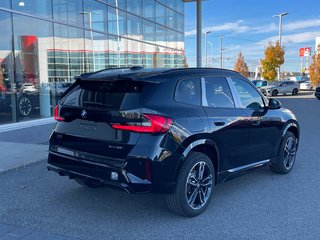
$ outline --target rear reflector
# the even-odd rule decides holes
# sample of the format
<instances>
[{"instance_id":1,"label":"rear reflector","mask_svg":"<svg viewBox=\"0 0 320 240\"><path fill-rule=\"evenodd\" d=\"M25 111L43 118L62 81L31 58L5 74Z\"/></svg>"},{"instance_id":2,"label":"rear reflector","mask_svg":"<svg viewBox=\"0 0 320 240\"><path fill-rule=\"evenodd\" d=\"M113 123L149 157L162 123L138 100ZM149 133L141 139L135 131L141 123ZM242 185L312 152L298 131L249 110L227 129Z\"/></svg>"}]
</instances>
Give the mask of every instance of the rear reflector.
<instances>
[{"instance_id":1,"label":"rear reflector","mask_svg":"<svg viewBox=\"0 0 320 240\"><path fill-rule=\"evenodd\" d=\"M112 124L112 127L115 129L127 131L131 131L141 133L164 133L168 131L172 125L172 119L161 116L149 114L142 114L143 118L141 122L127 122L123 124L115 123Z\"/></svg>"},{"instance_id":2,"label":"rear reflector","mask_svg":"<svg viewBox=\"0 0 320 240\"><path fill-rule=\"evenodd\" d=\"M58 121L58 122L66 120L64 118L59 116L59 106L57 105L54 110L54 120Z\"/></svg>"}]
</instances>

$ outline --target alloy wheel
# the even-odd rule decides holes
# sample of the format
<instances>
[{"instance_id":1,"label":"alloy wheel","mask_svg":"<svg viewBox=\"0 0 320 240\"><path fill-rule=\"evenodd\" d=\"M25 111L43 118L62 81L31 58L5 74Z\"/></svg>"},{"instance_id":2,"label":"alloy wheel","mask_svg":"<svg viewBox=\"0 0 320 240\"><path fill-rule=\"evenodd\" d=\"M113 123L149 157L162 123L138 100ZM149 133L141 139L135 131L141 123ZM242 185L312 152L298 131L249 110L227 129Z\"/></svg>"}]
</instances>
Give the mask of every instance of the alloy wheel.
<instances>
[{"instance_id":1,"label":"alloy wheel","mask_svg":"<svg viewBox=\"0 0 320 240\"><path fill-rule=\"evenodd\" d=\"M188 203L191 208L196 210L202 208L207 202L210 197L210 196L212 189L213 182L213 178L211 170L209 166L206 162L202 161L198 162L193 166L188 175L186 183L186 198Z\"/></svg>"},{"instance_id":2,"label":"alloy wheel","mask_svg":"<svg viewBox=\"0 0 320 240\"><path fill-rule=\"evenodd\" d=\"M295 160L296 154L296 143L294 138L293 137L289 137L286 142L285 144L284 153L283 160L284 158L284 164L285 168L289 170L293 165Z\"/></svg>"},{"instance_id":3,"label":"alloy wheel","mask_svg":"<svg viewBox=\"0 0 320 240\"><path fill-rule=\"evenodd\" d=\"M32 106L31 102L29 98L24 97L20 99L19 104L19 110L20 114L24 116L28 116L31 112L32 110Z\"/></svg>"}]
</instances>

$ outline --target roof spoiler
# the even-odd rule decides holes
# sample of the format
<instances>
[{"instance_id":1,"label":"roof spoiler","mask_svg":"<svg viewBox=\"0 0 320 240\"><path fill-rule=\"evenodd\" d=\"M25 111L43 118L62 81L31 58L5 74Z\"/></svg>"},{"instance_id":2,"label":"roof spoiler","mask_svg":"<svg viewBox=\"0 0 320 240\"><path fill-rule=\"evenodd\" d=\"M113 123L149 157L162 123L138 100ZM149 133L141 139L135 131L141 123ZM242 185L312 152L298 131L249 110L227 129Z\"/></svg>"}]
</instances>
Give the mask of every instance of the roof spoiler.
<instances>
[{"instance_id":1,"label":"roof spoiler","mask_svg":"<svg viewBox=\"0 0 320 240\"><path fill-rule=\"evenodd\" d=\"M146 71L142 71L145 69L143 67L139 66L131 66L133 67L115 68L109 68L94 72L86 73L73 77L77 81L75 82L86 81L117 81L121 80L126 81L135 81L144 82L159 83L161 82L160 78L159 80L153 78L152 80L150 79L151 75L150 73L148 76Z\"/></svg>"}]
</instances>

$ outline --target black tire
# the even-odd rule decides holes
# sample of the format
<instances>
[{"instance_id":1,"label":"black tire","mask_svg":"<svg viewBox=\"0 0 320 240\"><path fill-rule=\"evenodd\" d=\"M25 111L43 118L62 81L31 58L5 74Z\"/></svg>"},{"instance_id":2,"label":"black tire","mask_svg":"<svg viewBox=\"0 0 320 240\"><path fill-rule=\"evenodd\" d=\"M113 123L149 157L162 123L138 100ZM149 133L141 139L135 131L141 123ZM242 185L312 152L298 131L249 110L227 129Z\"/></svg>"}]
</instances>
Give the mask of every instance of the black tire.
<instances>
[{"instance_id":1,"label":"black tire","mask_svg":"<svg viewBox=\"0 0 320 240\"><path fill-rule=\"evenodd\" d=\"M32 111L32 107L33 108L31 100L27 97L23 96L25 97L21 97L18 101L18 110L20 115L26 117L30 115Z\"/></svg>"},{"instance_id":2,"label":"black tire","mask_svg":"<svg viewBox=\"0 0 320 240\"><path fill-rule=\"evenodd\" d=\"M298 93L298 89L296 87L294 90L293 88L292 95L297 95Z\"/></svg>"},{"instance_id":3,"label":"black tire","mask_svg":"<svg viewBox=\"0 0 320 240\"><path fill-rule=\"evenodd\" d=\"M278 94L278 90L273 90L271 94L273 96L277 96Z\"/></svg>"},{"instance_id":4,"label":"black tire","mask_svg":"<svg viewBox=\"0 0 320 240\"><path fill-rule=\"evenodd\" d=\"M190 217L194 217L200 214L205 210L209 203L212 197L215 184L215 170L211 160L208 156L202 153L195 152L191 152L188 156L182 167L180 171L174 191L172 194L168 194L166 197L168 207L174 212L180 215Z\"/></svg>"},{"instance_id":5,"label":"black tire","mask_svg":"<svg viewBox=\"0 0 320 240\"><path fill-rule=\"evenodd\" d=\"M76 178L74 179L79 185L84 186L90 188L98 188L102 187L102 184L98 182L90 181L92 180L87 180Z\"/></svg>"},{"instance_id":6,"label":"black tire","mask_svg":"<svg viewBox=\"0 0 320 240\"><path fill-rule=\"evenodd\" d=\"M283 174L285 174L289 173L292 169L294 165L296 156L297 144L297 140L295 136L292 132L288 131L283 138L283 139L280 146L278 158L277 160L271 163L271 170L276 173Z\"/></svg>"}]
</instances>

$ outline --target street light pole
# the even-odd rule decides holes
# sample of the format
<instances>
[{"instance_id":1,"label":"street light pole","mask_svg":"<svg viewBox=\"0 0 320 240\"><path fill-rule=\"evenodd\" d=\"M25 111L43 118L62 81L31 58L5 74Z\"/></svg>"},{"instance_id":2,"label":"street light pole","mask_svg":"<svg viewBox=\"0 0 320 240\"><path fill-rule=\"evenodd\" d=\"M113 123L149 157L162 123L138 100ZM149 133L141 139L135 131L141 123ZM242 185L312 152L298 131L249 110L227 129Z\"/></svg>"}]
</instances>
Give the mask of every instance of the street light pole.
<instances>
[{"instance_id":1,"label":"street light pole","mask_svg":"<svg viewBox=\"0 0 320 240\"><path fill-rule=\"evenodd\" d=\"M213 67L213 44L209 41L207 41L211 48L211 67Z\"/></svg>"},{"instance_id":2,"label":"street light pole","mask_svg":"<svg viewBox=\"0 0 320 240\"><path fill-rule=\"evenodd\" d=\"M212 32L210 31L206 31L205 34L205 67L207 67L207 35Z\"/></svg>"},{"instance_id":3,"label":"street light pole","mask_svg":"<svg viewBox=\"0 0 320 240\"><path fill-rule=\"evenodd\" d=\"M202 34L202 0L197 0L197 66L198 68L202 66L202 58L201 54L202 48L201 44L202 38L201 40Z\"/></svg>"},{"instance_id":4,"label":"street light pole","mask_svg":"<svg viewBox=\"0 0 320 240\"><path fill-rule=\"evenodd\" d=\"M220 68L223 68L223 38L224 37L220 36Z\"/></svg>"},{"instance_id":5,"label":"street light pole","mask_svg":"<svg viewBox=\"0 0 320 240\"><path fill-rule=\"evenodd\" d=\"M226 48L222 48L221 51L221 68L224 68L224 51L228 49ZM228 59L229 61L229 58Z\"/></svg>"},{"instance_id":6,"label":"street light pole","mask_svg":"<svg viewBox=\"0 0 320 240\"><path fill-rule=\"evenodd\" d=\"M204 0L181 0L184 2L196 2L196 19L197 31L196 29L197 38L196 36L197 42L197 47L196 45L197 53L196 51L197 60L196 64L199 69L202 65L202 1Z\"/></svg>"},{"instance_id":7,"label":"street light pole","mask_svg":"<svg viewBox=\"0 0 320 240\"><path fill-rule=\"evenodd\" d=\"M273 16L274 17L279 17L279 46L282 47L281 43L282 31L282 17L289 14L288 12L284 12ZM279 65L278 74L278 81L280 81L280 77L281 73L280 75L281 69L280 71L280 67Z\"/></svg>"}]
</instances>

